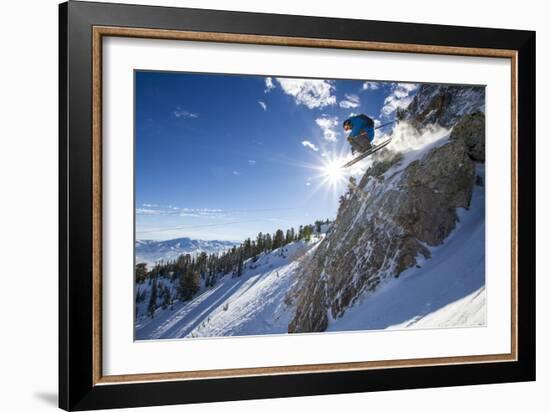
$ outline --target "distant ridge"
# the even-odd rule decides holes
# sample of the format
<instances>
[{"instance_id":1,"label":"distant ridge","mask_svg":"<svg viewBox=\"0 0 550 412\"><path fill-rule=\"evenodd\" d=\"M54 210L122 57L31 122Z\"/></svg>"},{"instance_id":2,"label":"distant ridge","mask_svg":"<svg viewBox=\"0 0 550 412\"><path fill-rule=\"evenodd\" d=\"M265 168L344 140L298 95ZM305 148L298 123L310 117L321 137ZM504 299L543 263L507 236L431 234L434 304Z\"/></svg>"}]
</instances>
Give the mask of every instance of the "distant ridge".
<instances>
[{"instance_id":1,"label":"distant ridge","mask_svg":"<svg viewBox=\"0 0 550 412\"><path fill-rule=\"evenodd\" d=\"M196 255L204 252L209 254L221 252L239 244L239 242L215 240L203 240L193 239L186 237L162 241L148 240L137 240L135 244L136 259L136 263L140 263L144 262L152 265L156 262L163 260L171 260L176 258L182 254L189 254Z\"/></svg>"}]
</instances>

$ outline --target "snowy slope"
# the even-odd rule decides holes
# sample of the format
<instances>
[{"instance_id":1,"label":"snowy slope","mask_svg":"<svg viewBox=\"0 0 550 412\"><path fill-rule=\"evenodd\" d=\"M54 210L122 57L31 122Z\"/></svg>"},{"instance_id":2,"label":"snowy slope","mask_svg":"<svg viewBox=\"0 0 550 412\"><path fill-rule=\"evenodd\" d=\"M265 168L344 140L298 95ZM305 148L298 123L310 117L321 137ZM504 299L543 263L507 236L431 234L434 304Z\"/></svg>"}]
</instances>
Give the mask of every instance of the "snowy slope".
<instances>
[{"instance_id":1,"label":"snowy slope","mask_svg":"<svg viewBox=\"0 0 550 412\"><path fill-rule=\"evenodd\" d=\"M397 278L389 278L373 292L366 292L339 319L329 319L327 332L361 330L484 326L486 321L484 251L485 189L481 186L475 186L469 210L458 209L460 222L440 247L428 247L432 257L428 259L419 258L418 266L406 270ZM172 308L157 309L153 319L145 315L148 298L138 305L138 318L136 322L136 339L165 339L174 338L278 334L287 333L295 308L286 297L294 290L305 256L313 254L325 236L324 232L310 242L296 242L262 256L255 263L251 259L245 262L244 271L241 277L224 276L212 287L205 288L203 281L200 293L191 302L175 302ZM407 163L418 158L418 151L440 145L447 140L447 134L441 131L426 139L423 148L406 152L405 159ZM478 163L476 173L484 182L484 166ZM159 287L172 287L168 279L159 278ZM146 289L148 285L144 284L139 287Z\"/></svg>"},{"instance_id":2,"label":"snowy slope","mask_svg":"<svg viewBox=\"0 0 550 412\"><path fill-rule=\"evenodd\" d=\"M416 256L417 264L400 273L399 277L381 276L376 288L358 288L357 299L335 320L329 311L327 332L359 330L482 326L486 324L485 259L485 191L483 186L474 186L469 209L457 209L459 222L440 245L433 247L420 241L431 257L425 260L420 253ZM331 225L323 225L322 233L310 242L298 241L245 263L242 277L224 275L213 287L205 287L203 279L198 296L187 302L174 302L171 307L160 308L155 311L154 318L147 316L147 283L138 286L137 294L143 293L145 297L137 306L136 339L163 339L193 337L237 336L287 333L294 316L300 312L300 306L288 296L298 293L297 283L307 264L304 256L317 255L323 249L340 250L342 241L332 245L327 241L337 228L338 222ZM428 154L449 144L453 129L430 124L420 132L404 121L394 126L392 144L387 153L379 153L378 158L392 153L400 153L400 160L382 173L382 179L369 180L362 195L374 198L390 190L404 190L395 184L409 166L420 161ZM169 279L159 278L159 290L169 290L170 296L176 296L174 286ZM365 206L364 201L353 209L353 219L343 229L356 227L355 222ZM475 172L484 183L484 164L476 163ZM168 252L185 244L176 239L174 244L166 244ZM324 290L321 282L314 282L309 288ZM363 168L372 166L374 157L364 161ZM320 307L319 301L312 301L313 308ZM470 169L474 177L474 166Z\"/></svg>"},{"instance_id":3,"label":"snowy slope","mask_svg":"<svg viewBox=\"0 0 550 412\"><path fill-rule=\"evenodd\" d=\"M422 260L419 264L420 268L414 267L403 272L399 278L391 278L371 294L366 294L339 319L330 319L327 331L339 331L385 329L483 326L486 322L485 303L485 191L483 187L475 186L470 210L458 210L460 221L457 227L445 241L443 245L430 249L433 258ZM484 165L478 165L476 172L484 179Z\"/></svg>"},{"instance_id":4,"label":"snowy slope","mask_svg":"<svg viewBox=\"0 0 550 412\"><path fill-rule=\"evenodd\" d=\"M443 245L430 249L433 257L419 261L420 268L414 267L403 272L399 278L392 278L378 288L374 293L366 294L340 318L330 320L327 332L359 330L482 326L486 323L485 303L484 236L485 192L483 187L475 186L470 210L459 210L460 223ZM303 258L314 252L323 237L319 237L309 242L296 242L261 257L255 262L247 261L243 275L238 279L226 274L214 287L206 288L192 301L175 303L173 309L157 309L154 319L144 316L136 321L136 339L159 339L193 337L236 336L286 333L294 309L285 299L295 284ZM477 169L477 174L484 178L484 170L481 164Z\"/></svg>"},{"instance_id":5,"label":"snowy slope","mask_svg":"<svg viewBox=\"0 0 550 412\"><path fill-rule=\"evenodd\" d=\"M262 256L254 263L251 258L245 263L243 275L239 277L224 276L212 287L202 289L202 293L189 302L177 302L172 309L157 309L154 318L142 316L136 320L136 339L158 339L209 336L252 335L279 333L286 333L293 309L285 302L285 298L296 280L296 275L303 257L312 252L324 235L313 238L310 242L301 241L295 242Z\"/></svg>"}]
</instances>

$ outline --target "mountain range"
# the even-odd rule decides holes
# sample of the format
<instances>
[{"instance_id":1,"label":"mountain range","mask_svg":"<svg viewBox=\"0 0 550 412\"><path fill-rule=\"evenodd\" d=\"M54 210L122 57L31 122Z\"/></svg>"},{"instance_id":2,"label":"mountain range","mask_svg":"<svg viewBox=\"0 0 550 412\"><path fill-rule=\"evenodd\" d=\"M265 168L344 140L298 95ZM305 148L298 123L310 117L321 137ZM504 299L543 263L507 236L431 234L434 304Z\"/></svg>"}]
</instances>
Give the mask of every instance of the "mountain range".
<instances>
[{"instance_id":1,"label":"mountain range","mask_svg":"<svg viewBox=\"0 0 550 412\"><path fill-rule=\"evenodd\" d=\"M137 240L135 243L135 263L148 263L150 266L157 262L172 260L183 254L197 255L203 252L209 254L221 252L239 244L239 242L215 240L200 240L184 237L174 239L161 241L151 240Z\"/></svg>"}]
</instances>

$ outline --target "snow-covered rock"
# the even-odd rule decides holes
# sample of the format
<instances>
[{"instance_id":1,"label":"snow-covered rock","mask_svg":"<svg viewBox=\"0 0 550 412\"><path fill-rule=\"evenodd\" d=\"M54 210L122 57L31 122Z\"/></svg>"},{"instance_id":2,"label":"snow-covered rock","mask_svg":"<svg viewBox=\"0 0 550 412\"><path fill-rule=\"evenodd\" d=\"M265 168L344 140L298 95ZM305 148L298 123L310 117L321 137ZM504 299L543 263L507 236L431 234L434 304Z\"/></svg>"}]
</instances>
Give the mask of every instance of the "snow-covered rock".
<instances>
[{"instance_id":1,"label":"snow-covered rock","mask_svg":"<svg viewBox=\"0 0 550 412\"><path fill-rule=\"evenodd\" d=\"M394 134L397 143L374 155L371 166L356 187L350 190L341 206L332 228L315 252L308 266L304 270L294 317L289 325L289 332L313 332L326 330L331 319L339 319L360 299L367 295L375 295L379 287L389 279L398 277L405 271L418 265L419 261L432 257L432 248L441 245L457 226L459 209L469 209L476 180L476 160L482 160L481 154L484 150L485 122L483 113L470 114L469 110L480 109L478 97L484 93L484 88L464 88L458 91L452 86L426 86L418 92L425 99L417 99L408 110L410 121L401 121ZM460 106L461 98L471 103L467 108ZM434 115L434 103L443 101L440 106ZM441 124L458 127L444 129Z\"/></svg>"},{"instance_id":2,"label":"snow-covered rock","mask_svg":"<svg viewBox=\"0 0 550 412\"><path fill-rule=\"evenodd\" d=\"M444 127L449 127L455 124L462 116L473 113L478 111L485 112L485 88L481 86L445 85L427 84L422 84L409 106L405 109L398 112L398 117L403 120L407 120L415 126L421 128L431 124L438 124Z\"/></svg>"},{"instance_id":3,"label":"snow-covered rock","mask_svg":"<svg viewBox=\"0 0 550 412\"><path fill-rule=\"evenodd\" d=\"M428 248L432 257L427 259L418 256L418 264L402 272L398 278L390 277L378 287L374 293L366 293L358 297L357 301L339 319L329 319L327 331L371 330L417 328L466 327L482 326L486 324L485 255L485 191L483 186L475 185L469 210L459 208L457 228L438 246ZM484 165L477 165L477 174L484 178Z\"/></svg>"}]
</instances>

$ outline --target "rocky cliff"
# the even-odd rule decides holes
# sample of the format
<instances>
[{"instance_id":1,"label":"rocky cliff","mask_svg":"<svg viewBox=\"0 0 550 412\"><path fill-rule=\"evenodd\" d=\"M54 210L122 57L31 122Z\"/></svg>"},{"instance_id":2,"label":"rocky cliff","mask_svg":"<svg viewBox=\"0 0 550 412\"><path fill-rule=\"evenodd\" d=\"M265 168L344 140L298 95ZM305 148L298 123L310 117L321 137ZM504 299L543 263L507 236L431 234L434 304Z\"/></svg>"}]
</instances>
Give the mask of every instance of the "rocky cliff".
<instances>
[{"instance_id":1,"label":"rocky cliff","mask_svg":"<svg viewBox=\"0 0 550 412\"><path fill-rule=\"evenodd\" d=\"M416 127L419 128L435 123L445 127L452 127L463 116L470 113L485 111L485 87L471 87L448 85L434 85L430 84L421 86L409 106L405 109L398 110L397 117L402 120L407 120Z\"/></svg>"},{"instance_id":2,"label":"rocky cliff","mask_svg":"<svg viewBox=\"0 0 550 412\"><path fill-rule=\"evenodd\" d=\"M350 186L332 227L303 270L302 282L294 297L296 307L294 317L288 327L288 332L309 332L325 330L330 318L339 318L361 295L374 292L380 283L391 277L396 277L406 269L417 264L417 256L430 257L430 247L441 244L457 225L457 208L468 208L476 178L475 162L484 162L485 141L484 87L438 86L426 85L421 87L408 108L400 112L400 139L416 139L424 144L413 145L414 150L400 150L402 146L397 142L373 156L372 163L357 185ZM434 127L444 127L438 137L422 142L423 137L433 132Z\"/></svg>"}]
</instances>

